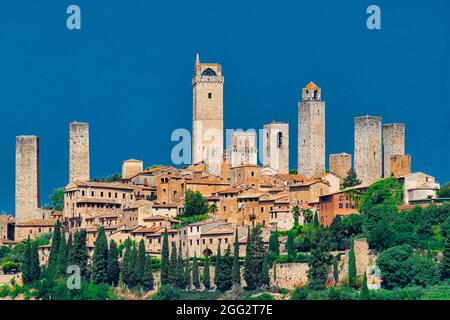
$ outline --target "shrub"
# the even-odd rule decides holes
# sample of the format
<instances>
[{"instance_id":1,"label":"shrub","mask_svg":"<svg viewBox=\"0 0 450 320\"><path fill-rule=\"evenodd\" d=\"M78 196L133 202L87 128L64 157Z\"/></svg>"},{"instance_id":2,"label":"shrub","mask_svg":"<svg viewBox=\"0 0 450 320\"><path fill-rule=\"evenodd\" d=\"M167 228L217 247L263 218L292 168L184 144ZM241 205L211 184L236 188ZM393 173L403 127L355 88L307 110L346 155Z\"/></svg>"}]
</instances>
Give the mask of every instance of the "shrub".
<instances>
[{"instance_id":1,"label":"shrub","mask_svg":"<svg viewBox=\"0 0 450 320\"><path fill-rule=\"evenodd\" d=\"M263 293L256 296L251 297L247 297L242 300L262 300L260 301L267 300L275 300L274 296L271 296L273 295L267 293Z\"/></svg>"},{"instance_id":2,"label":"shrub","mask_svg":"<svg viewBox=\"0 0 450 320\"><path fill-rule=\"evenodd\" d=\"M297 287L294 291L291 296L291 300L307 300L309 293L309 291L307 287Z\"/></svg>"}]
</instances>

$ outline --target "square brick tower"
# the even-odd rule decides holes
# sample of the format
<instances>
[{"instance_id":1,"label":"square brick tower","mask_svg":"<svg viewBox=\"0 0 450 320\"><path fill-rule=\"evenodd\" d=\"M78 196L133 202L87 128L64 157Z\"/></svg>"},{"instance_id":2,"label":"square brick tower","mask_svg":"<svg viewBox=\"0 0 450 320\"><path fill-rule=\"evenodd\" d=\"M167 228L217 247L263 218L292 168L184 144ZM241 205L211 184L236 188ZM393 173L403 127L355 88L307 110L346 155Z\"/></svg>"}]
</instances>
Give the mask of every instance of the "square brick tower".
<instances>
[{"instance_id":1,"label":"square brick tower","mask_svg":"<svg viewBox=\"0 0 450 320\"><path fill-rule=\"evenodd\" d=\"M15 193L15 215L16 223L18 223L29 220L37 219L41 216L38 211L40 204L40 190L39 137L35 136L16 136L16 170Z\"/></svg>"},{"instance_id":2,"label":"square brick tower","mask_svg":"<svg viewBox=\"0 0 450 320\"><path fill-rule=\"evenodd\" d=\"M383 153L384 157L383 162L384 177L390 177L392 172L391 167L391 160L392 156L399 156L405 154L405 125L401 123L397 123L393 124L383 124Z\"/></svg>"},{"instance_id":3,"label":"square brick tower","mask_svg":"<svg viewBox=\"0 0 450 320\"><path fill-rule=\"evenodd\" d=\"M382 122L381 117L366 115L368 116L356 117L355 120L354 145L354 167L359 179L365 184L372 183L382 178L382 133L381 124Z\"/></svg>"},{"instance_id":4,"label":"square brick tower","mask_svg":"<svg viewBox=\"0 0 450 320\"><path fill-rule=\"evenodd\" d=\"M325 102L321 100L321 89L311 81L302 91L302 100L298 106L298 173L310 177L314 175L325 171Z\"/></svg>"},{"instance_id":5,"label":"square brick tower","mask_svg":"<svg viewBox=\"0 0 450 320\"><path fill-rule=\"evenodd\" d=\"M69 148L69 181L76 181L85 182L90 180L90 167L89 144L89 127L88 123L82 122L71 122L69 125L69 139L70 143Z\"/></svg>"},{"instance_id":6,"label":"square brick tower","mask_svg":"<svg viewBox=\"0 0 450 320\"><path fill-rule=\"evenodd\" d=\"M329 157L329 171L334 174L341 178L345 178L346 177L348 172L352 167L352 155L350 154L345 153L341 153L339 154L330 154Z\"/></svg>"},{"instance_id":7,"label":"square brick tower","mask_svg":"<svg viewBox=\"0 0 450 320\"><path fill-rule=\"evenodd\" d=\"M289 171L289 127L288 123L278 122L274 122L264 125L263 140L263 163L264 167L269 167L278 172L286 175Z\"/></svg>"},{"instance_id":8,"label":"square brick tower","mask_svg":"<svg viewBox=\"0 0 450 320\"><path fill-rule=\"evenodd\" d=\"M197 55L192 82L193 90L193 114L192 137L192 148L193 164L204 161L206 165L206 171L211 174L219 176L221 171L221 165L223 158L223 91L224 79L221 65L216 63L201 63L198 54Z\"/></svg>"}]
</instances>

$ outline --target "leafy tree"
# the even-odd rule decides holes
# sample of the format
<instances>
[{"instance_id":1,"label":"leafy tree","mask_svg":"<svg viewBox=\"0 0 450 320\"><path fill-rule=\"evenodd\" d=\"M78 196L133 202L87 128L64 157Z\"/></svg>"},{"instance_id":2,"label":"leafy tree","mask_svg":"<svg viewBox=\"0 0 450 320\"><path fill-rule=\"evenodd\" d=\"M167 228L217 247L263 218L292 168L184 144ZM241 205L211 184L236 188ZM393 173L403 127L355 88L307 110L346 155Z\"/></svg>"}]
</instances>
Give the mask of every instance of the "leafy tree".
<instances>
[{"instance_id":1,"label":"leafy tree","mask_svg":"<svg viewBox=\"0 0 450 320\"><path fill-rule=\"evenodd\" d=\"M144 268L144 272L142 278L142 288L147 291L153 290L154 286L153 270L152 266L152 262L148 259L145 260Z\"/></svg>"},{"instance_id":2,"label":"leafy tree","mask_svg":"<svg viewBox=\"0 0 450 320\"><path fill-rule=\"evenodd\" d=\"M306 209L301 212L303 212L303 216L305 223L311 223L313 220L313 213L310 209Z\"/></svg>"},{"instance_id":3,"label":"leafy tree","mask_svg":"<svg viewBox=\"0 0 450 320\"><path fill-rule=\"evenodd\" d=\"M213 214L217 212L218 209L216 204L211 204L208 208L208 212Z\"/></svg>"},{"instance_id":4,"label":"leafy tree","mask_svg":"<svg viewBox=\"0 0 450 320\"><path fill-rule=\"evenodd\" d=\"M208 205L206 201L203 197L200 192L196 191L196 192L193 191L188 189L185 193L184 215L188 216L199 215L203 215L207 213L208 213Z\"/></svg>"},{"instance_id":5,"label":"leafy tree","mask_svg":"<svg viewBox=\"0 0 450 320\"><path fill-rule=\"evenodd\" d=\"M370 297L368 288L367 283L367 276L365 271L364 274L363 280L362 287L360 294L360 300L369 300L369 296Z\"/></svg>"},{"instance_id":6,"label":"leafy tree","mask_svg":"<svg viewBox=\"0 0 450 320\"><path fill-rule=\"evenodd\" d=\"M298 220L300 215L300 209L298 205L297 205L293 207L293 211L294 223L297 224L298 224Z\"/></svg>"},{"instance_id":7,"label":"leafy tree","mask_svg":"<svg viewBox=\"0 0 450 320\"><path fill-rule=\"evenodd\" d=\"M139 246L136 259L135 267L135 271L136 281L138 284L142 284L142 280L144 273L145 269L146 255L145 244L143 239L141 239L140 243L139 241Z\"/></svg>"},{"instance_id":8,"label":"leafy tree","mask_svg":"<svg viewBox=\"0 0 450 320\"><path fill-rule=\"evenodd\" d=\"M58 219L54 225L53 232L53 234L51 243L51 247L48 262L48 267L53 273L56 269L56 266L57 262L59 247L60 247L61 231L61 224L59 220Z\"/></svg>"},{"instance_id":9,"label":"leafy tree","mask_svg":"<svg viewBox=\"0 0 450 320\"><path fill-rule=\"evenodd\" d=\"M93 280L95 284L108 283L107 263L108 261L108 244L105 232L103 227L100 227L97 232L93 257L92 260L93 264L93 268L92 272Z\"/></svg>"},{"instance_id":10,"label":"leafy tree","mask_svg":"<svg viewBox=\"0 0 450 320\"><path fill-rule=\"evenodd\" d=\"M205 259L203 272L202 277L202 281L204 288L208 290L211 288L210 275L209 260L208 255L205 255Z\"/></svg>"},{"instance_id":11,"label":"leafy tree","mask_svg":"<svg viewBox=\"0 0 450 320\"><path fill-rule=\"evenodd\" d=\"M238 232L237 228L235 232L234 249L233 255L232 274L232 280L234 284L240 285L241 283L241 276L239 258L239 245L238 236Z\"/></svg>"},{"instance_id":12,"label":"leafy tree","mask_svg":"<svg viewBox=\"0 0 450 320\"><path fill-rule=\"evenodd\" d=\"M66 274L67 264L67 245L64 231L61 236L60 245L58 252L57 263L57 274L61 275L65 275Z\"/></svg>"},{"instance_id":13,"label":"leafy tree","mask_svg":"<svg viewBox=\"0 0 450 320\"><path fill-rule=\"evenodd\" d=\"M331 258L328 252L329 250L329 235L324 227L319 227L314 233L312 240L312 245L310 255L308 275L308 285L310 289L317 290L321 290L325 288L326 280L327 282L328 269L331 262Z\"/></svg>"},{"instance_id":14,"label":"leafy tree","mask_svg":"<svg viewBox=\"0 0 450 320\"><path fill-rule=\"evenodd\" d=\"M441 277L444 279L449 279L450 277L450 234L447 234L445 241L445 247L444 245L443 255L440 267Z\"/></svg>"},{"instance_id":15,"label":"leafy tree","mask_svg":"<svg viewBox=\"0 0 450 320\"><path fill-rule=\"evenodd\" d=\"M62 211L64 208L64 198L65 188L63 187L55 189L54 188L54 193L49 197L51 202L51 209L59 211Z\"/></svg>"},{"instance_id":16,"label":"leafy tree","mask_svg":"<svg viewBox=\"0 0 450 320\"><path fill-rule=\"evenodd\" d=\"M200 288L200 279L199 274L198 263L197 258L195 253L193 260L192 267L192 283L195 288Z\"/></svg>"},{"instance_id":17,"label":"leafy tree","mask_svg":"<svg viewBox=\"0 0 450 320\"><path fill-rule=\"evenodd\" d=\"M112 286L117 286L119 280L120 268L119 262L118 259L118 251L116 242L113 240L111 240L110 245L108 252L107 268L108 282L108 283L114 285Z\"/></svg>"},{"instance_id":18,"label":"leafy tree","mask_svg":"<svg viewBox=\"0 0 450 320\"><path fill-rule=\"evenodd\" d=\"M341 184L341 188L343 189L356 186L361 184L362 183L361 180L358 179L355 169L351 168L347 173L347 176L346 176Z\"/></svg>"},{"instance_id":19,"label":"leafy tree","mask_svg":"<svg viewBox=\"0 0 450 320\"><path fill-rule=\"evenodd\" d=\"M296 255L296 250L294 244L294 236L292 232L290 232L288 233L287 242L287 251L289 259L292 260Z\"/></svg>"},{"instance_id":20,"label":"leafy tree","mask_svg":"<svg viewBox=\"0 0 450 320\"><path fill-rule=\"evenodd\" d=\"M247 284L247 288L250 290L260 287L262 285L262 281L261 277L262 273L262 266L266 253L264 248L264 244L261 235L261 230L259 226L253 228L250 237L249 246L245 260L244 267L244 278Z\"/></svg>"},{"instance_id":21,"label":"leafy tree","mask_svg":"<svg viewBox=\"0 0 450 320\"><path fill-rule=\"evenodd\" d=\"M115 173L105 177L98 177L93 179L93 181L100 182L120 182L122 179L122 175L119 173Z\"/></svg>"},{"instance_id":22,"label":"leafy tree","mask_svg":"<svg viewBox=\"0 0 450 320\"><path fill-rule=\"evenodd\" d=\"M168 236L167 229L165 229L162 246L161 257L161 264L160 277L161 285L166 285L170 283L169 276L169 249Z\"/></svg>"},{"instance_id":23,"label":"leafy tree","mask_svg":"<svg viewBox=\"0 0 450 320\"><path fill-rule=\"evenodd\" d=\"M356 287L356 278L357 274L356 265L356 260L354 248L354 241L352 240L349 252L348 263L348 277L349 285L352 287Z\"/></svg>"},{"instance_id":24,"label":"leafy tree","mask_svg":"<svg viewBox=\"0 0 450 320\"><path fill-rule=\"evenodd\" d=\"M445 184L444 184L437 193L437 196L440 198L450 198L450 182L449 182Z\"/></svg>"},{"instance_id":25,"label":"leafy tree","mask_svg":"<svg viewBox=\"0 0 450 320\"><path fill-rule=\"evenodd\" d=\"M270 284L269 269L268 256L266 255L263 261L261 275L261 284L268 287Z\"/></svg>"},{"instance_id":26,"label":"leafy tree","mask_svg":"<svg viewBox=\"0 0 450 320\"><path fill-rule=\"evenodd\" d=\"M331 249L336 250L344 250L346 247L347 241L347 237L346 228L340 215L336 215L333 220L330 226L330 241Z\"/></svg>"}]
</instances>

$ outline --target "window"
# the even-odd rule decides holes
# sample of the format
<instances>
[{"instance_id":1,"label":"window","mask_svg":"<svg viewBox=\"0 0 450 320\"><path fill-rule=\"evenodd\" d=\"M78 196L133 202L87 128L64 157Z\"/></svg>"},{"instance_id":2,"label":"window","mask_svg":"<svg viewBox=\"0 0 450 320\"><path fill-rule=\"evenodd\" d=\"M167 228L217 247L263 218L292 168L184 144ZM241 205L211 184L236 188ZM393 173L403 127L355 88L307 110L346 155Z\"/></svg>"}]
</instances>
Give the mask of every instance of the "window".
<instances>
[{"instance_id":1,"label":"window","mask_svg":"<svg viewBox=\"0 0 450 320\"><path fill-rule=\"evenodd\" d=\"M95 192L93 191L91 191L91 196L94 197L95 196Z\"/></svg>"},{"instance_id":2,"label":"window","mask_svg":"<svg viewBox=\"0 0 450 320\"><path fill-rule=\"evenodd\" d=\"M208 239L211 241L209 241L211 245L213 243L213 239Z\"/></svg>"},{"instance_id":3,"label":"window","mask_svg":"<svg viewBox=\"0 0 450 320\"><path fill-rule=\"evenodd\" d=\"M254 177L255 173L253 172L251 172L251 176Z\"/></svg>"},{"instance_id":4,"label":"window","mask_svg":"<svg viewBox=\"0 0 450 320\"><path fill-rule=\"evenodd\" d=\"M211 99L212 97L212 93L210 92L208 92L208 99Z\"/></svg>"},{"instance_id":5,"label":"window","mask_svg":"<svg viewBox=\"0 0 450 320\"><path fill-rule=\"evenodd\" d=\"M343 209L341 208L343 208L343 204L341 203L339 203L339 208Z\"/></svg>"},{"instance_id":6,"label":"window","mask_svg":"<svg viewBox=\"0 0 450 320\"><path fill-rule=\"evenodd\" d=\"M277 147L280 148L282 147L282 140L283 136L282 132L278 132L278 134Z\"/></svg>"},{"instance_id":7,"label":"window","mask_svg":"<svg viewBox=\"0 0 450 320\"><path fill-rule=\"evenodd\" d=\"M104 193L102 191L100 194L100 197L103 197Z\"/></svg>"}]
</instances>

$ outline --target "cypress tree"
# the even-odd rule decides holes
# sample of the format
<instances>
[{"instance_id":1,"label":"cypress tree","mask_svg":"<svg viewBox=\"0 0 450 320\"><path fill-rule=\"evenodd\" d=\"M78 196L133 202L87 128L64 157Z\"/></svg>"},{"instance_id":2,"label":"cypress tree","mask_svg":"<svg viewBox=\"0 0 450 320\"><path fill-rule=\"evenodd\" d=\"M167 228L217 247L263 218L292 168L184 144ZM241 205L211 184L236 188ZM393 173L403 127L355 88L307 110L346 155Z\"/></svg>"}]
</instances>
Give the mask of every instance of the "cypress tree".
<instances>
[{"instance_id":1,"label":"cypress tree","mask_svg":"<svg viewBox=\"0 0 450 320\"><path fill-rule=\"evenodd\" d=\"M308 276L308 287L314 290L324 290L328 275L328 269L331 262L330 256L328 252L329 250L329 246L328 233L326 229L320 227L313 232L312 243L308 265L309 265Z\"/></svg>"},{"instance_id":2,"label":"cypress tree","mask_svg":"<svg viewBox=\"0 0 450 320\"><path fill-rule=\"evenodd\" d=\"M349 252L348 263L348 278L349 286L354 287L356 286L356 261L354 249L354 240L352 240Z\"/></svg>"},{"instance_id":3,"label":"cypress tree","mask_svg":"<svg viewBox=\"0 0 450 320\"><path fill-rule=\"evenodd\" d=\"M125 245L125 252L123 258L121 267L122 279L123 283L128 286L130 279L130 274L131 254L131 245L129 241L127 241Z\"/></svg>"},{"instance_id":4,"label":"cypress tree","mask_svg":"<svg viewBox=\"0 0 450 320\"><path fill-rule=\"evenodd\" d=\"M315 227L318 227L319 225L319 221L318 212L316 211L314 215L314 221L313 223Z\"/></svg>"},{"instance_id":5,"label":"cypress tree","mask_svg":"<svg viewBox=\"0 0 450 320\"><path fill-rule=\"evenodd\" d=\"M178 288L183 289L186 287L184 275L185 270L184 269L184 264L182 254L182 250L181 241L180 239L179 245L178 256L176 264L176 269L175 267L176 273L175 286Z\"/></svg>"},{"instance_id":6,"label":"cypress tree","mask_svg":"<svg viewBox=\"0 0 450 320\"><path fill-rule=\"evenodd\" d=\"M193 260L192 267L192 283L195 288L200 288L200 280L199 276L198 263L197 258L195 253Z\"/></svg>"},{"instance_id":7,"label":"cypress tree","mask_svg":"<svg viewBox=\"0 0 450 320\"><path fill-rule=\"evenodd\" d=\"M169 275L168 273L169 282L172 286L176 286L177 274L178 257L177 254L176 244L174 242L172 243L171 254L169 264Z\"/></svg>"},{"instance_id":8,"label":"cypress tree","mask_svg":"<svg viewBox=\"0 0 450 320\"><path fill-rule=\"evenodd\" d=\"M236 229L235 235L234 250L233 255L232 274L232 280L234 284L240 285L241 283L240 263L239 262L239 251L238 234L238 230Z\"/></svg>"},{"instance_id":9,"label":"cypress tree","mask_svg":"<svg viewBox=\"0 0 450 320\"><path fill-rule=\"evenodd\" d=\"M79 266L81 273L82 276L86 278L88 277L88 273L87 266L88 255L86 243L86 233L85 229L81 229L81 230L76 232L75 236L74 247L74 265L75 265Z\"/></svg>"},{"instance_id":10,"label":"cypress tree","mask_svg":"<svg viewBox=\"0 0 450 320\"><path fill-rule=\"evenodd\" d=\"M51 272L55 272L57 263L58 253L60 245L61 233L61 225L58 219L54 225L52 239L50 252L48 262L48 268Z\"/></svg>"},{"instance_id":11,"label":"cypress tree","mask_svg":"<svg viewBox=\"0 0 450 320\"><path fill-rule=\"evenodd\" d=\"M72 234L70 231L68 236L67 243L67 266L72 265L74 264L73 257L74 256L73 251L73 239Z\"/></svg>"},{"instance_id":12,"label":"cypress tree","mask_svg":"<svg viewBox=\"0 0 450 320\"><path fill-rule=\"evenodd\" d=\"M135 272L136 280L137 284L141 284L144 273L145 268L146 256L145 244L143 239L142 238L139 244L139 248L137 254L134 274Z\"/></svg>"},{"instance_id":13,"label":"cypress tree","mask_svg":"<svg viewBox=\"0 0 450 320\"><path fill-rule=\"evenodd\" d=\"M32 276L31 265L31 253L32 255L31 248L31 241L28 235L28 239L25 242L24 252L23 256L22 273L22 279L24 284L29 284L33 282Z\"/></svg>"},{"instance_id":14,"label":"cypress tree","mask_svg":"<svg viewBox=\"0 0 450 320\"><path fill-rule=\"evenodd\" d=\"M272 232L269 239L269 253L274 256L278 256L280 253L279 245L278 232L274 231L276 232Z\"/></svg>"},{"instance_id":15,"label":"cypress tree","mask_svg":"<svg viewBox=\"0 0 450 320\"><path fill-rule=\"evenodd\" d=\"M154 286L153 270L152 268L151 261L147 259L145 261L144 267L144 271L142 279L142 288L146 291L148 291L153 290Z\"/></svg>"},{"instance_id":16,"label":"cypress tree","mask_svg":"<svg viewBox=\"0 0 450 320\"><path fill-rule=\"evenodd\" d=\"M202 282L205 289L208 290L211 288L210 277L209 259L207 255L205 255L205 260L203 272L202 277Z\"/></svg>"},{"instance_id":17,"label":"cypress tree","mask_svg":"<svg viewBox=\"0 0 450 320\"><path fill-rule=\"evenodd\" d=\"M38 246L36 242L31 243L31 247L30 266L31 264L30 270L31 280L32 282L36 282L40 277L41 272L39 259Z\"/></svg>"},{"instance_id":18,"label":"cypress tree","mask_svg":"<svg viewBox=\"0 0 450 320\"><path fill-rule=\"evenodd\" d=\"M449 279L450 277L450 231L446 236L445 240L443 254L440 266L441 277L444 279Z\"/></svg>"},{"instance_id":19,"label":"cypress tree","mask_svg":"<svg viewBox=\"0 0 450 320\"><path fill-rule=\"evenodd\" d=\"M248 242L248 246L246 258L244 265L244 278L246 281L248 290L252 290L261 286L262 285L262 281L261 277L262 273L262 266L266 253L264 248L264 244L261 235L261 231L259 225L252 230L250 238L252 238Z\"/></svg>"},{"instance_id":20,"label":"cypress tree","mask_svg":"<svg viewBox=\"0 0 450 320\"><path fill-rule=\"evenodd\" d=\"M136 268L135 268L137 260L138 252L135 244L134 243L131 250L130 261L130 262L128 266L129 269L128 270L129 277L128 282L128 286L131 288L135 287L138 283L137 282Z\"/></svg>"},{"instance_id":21,"label":"cypress tree","mask_svg":"<svg viewBox=\"0 0 450 320\"><path fill-rule=\"evenodd\" d=\"M290 232L288 233L287 242L287 251L289 259L290 260L294 259L296 255L296 250L294 244L294 236L292 232Z\"/></svg>"},{"instance_id":22,"label":"cypress tree","mask_svg":"<svg viewBox=\"0 0 450 320\"><path fill-rule=\"evenodd\" d=\"M225 254L220 260L220 274L219 272L217 283L216 283L218 290L223 291L221 292L227 291L231 289L233 283L232 268L233 262L233 258L231 255L231 248L229 244L226 251L225 250Z\"/></svg>"},{"instance_id":23,"label":"cypress tree","mask_svg":"<svg viewBox=\"0 0 450 320\"><path fill-rule=\"evenodd\" d=\"M337 284L339 283L339 276L338 265L338 261L336 257L333 260L333 277L336 285Z\"/></svg>"},{"instance_id":24,"label":"cypress tree","mask_svg":"<svg viewBox=\"0 0 450 320\"><path fill-rule=\"evenodd\" d=\"M222 263L221 258L220 241L219 243L216 256L215 264L214 283L216 286L217 287L221 286L222 285L218 283L221 281L220 277L222 274L221 266L222 268L221 261Z\"/></svg>"},{"instance_id":25,"label":"cypress tree","mask_svg":"<svg viewBox=\"0 0 450 320\"><path fill-rule=\"evenodd\" d=\"M118 258L118 251L116 242L113 240L111 240L110 245L110 247L108 251L107 272L108 276L108 283L117 286L119 280L120 268Z\"/></svg>"},{"instance_id":26,"label":"cypress tree","mask_svg":"<svg viewBox=\"0 0 450 320\"><path fill-rule=\"evenodd\" d=\"M360 300L369 300L369 296L370 297L368 288L367 283L367 276L365 271L364 274L362 288L360 294Z\"/></svg>"},{"instance_id":27,"label":"cypress tree","mask_svg":"<svg viewBox=\"0 0 450 320\"><path fill-rule=\"evenodd\" d=\"M166 285L170 283L169 278L169 248L168 237L167 228L166 228L164 233L162 245L161 256L161 262L160 279L161 285Z\"/></svg>"},{"instance_id":28,"label":"cypress tree","mask_svg":"<svg viewBox=\"0 0 450 320\"><path fill-rule=\"evenodd\" d=\"M270 286L269 267L268 259L268 255L266 255L263 262L262 266L261 279L261 284L264 285L268 287Z\"/></svg>"},{"instance_id":29,"label":"cypress tree","mask_svg":"<svg viewBox=\"0 0 450 320\"><path fill-rule=\"evenodd\" d=\"M188 256L185 261L184 276L184 282L185 288L191 289L191 273L190 260Z\"/></svg>"},{"instance_id":30,"label":"cypress tree","mask_svg":"<svg viewBox=\"0 0 450 320\"><path fill-rule=\"evenodd\" d=\"M108 283L107 265L108 257L108 245L106 235L103 227L100 227L97 232L93 257L92 260L93 268L92 272L93 282L96 284L104 283Z\"/></svg>"},{"instance_id":31,"label":"cypress tree","mask_svg":"<svg viewBox=\"0 0 450 320\"><path fill-rule=\"evenodd\" d=\"M58 251L57 264L57 274L60 275L64 275L66 274L67 264L67 246L64 232L63 231L61 237L60 242L60 246Z\"/></svg>"}]
</instances>

